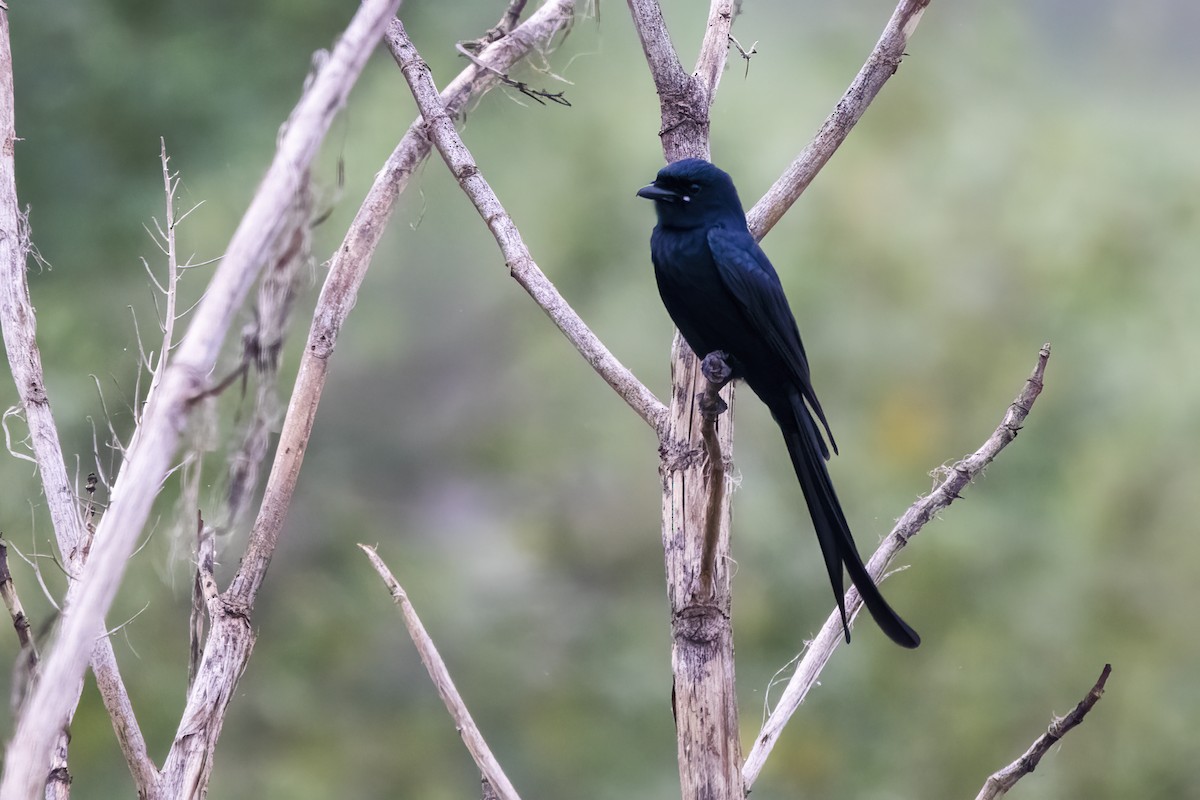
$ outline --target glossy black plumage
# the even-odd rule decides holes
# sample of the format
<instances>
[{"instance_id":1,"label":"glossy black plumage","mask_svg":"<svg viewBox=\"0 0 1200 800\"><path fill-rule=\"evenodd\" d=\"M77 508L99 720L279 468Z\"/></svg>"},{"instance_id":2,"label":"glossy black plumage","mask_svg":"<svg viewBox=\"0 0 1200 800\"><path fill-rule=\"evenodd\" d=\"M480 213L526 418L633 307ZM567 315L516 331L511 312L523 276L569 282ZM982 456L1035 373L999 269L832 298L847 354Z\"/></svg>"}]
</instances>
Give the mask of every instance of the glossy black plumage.
<instances>
[{"instance_id":1,"label":"glossy black plumage","mask_svg":"<svg viewBox=\"0 0 1200 800\"><path fill-rule=\"evenodd\" d=\"M748 230L745 215L733 183L726 173L702 159L685 159L662 168L654 182L637 193L655 202L658 221L651 238L651 253L660 294L667 311L694 352L700 357L723 350L734 379L743 379L770 410L782 432L815 528L849 641L843 596L843 564L877 624L895 643L916 648L920 638L888 605L864 568L824 463L837 446L811 383L808 363L796 323L774 268ZM817 423L818 419L829 441L828 446Z\"/></svg>"}]
</instances>

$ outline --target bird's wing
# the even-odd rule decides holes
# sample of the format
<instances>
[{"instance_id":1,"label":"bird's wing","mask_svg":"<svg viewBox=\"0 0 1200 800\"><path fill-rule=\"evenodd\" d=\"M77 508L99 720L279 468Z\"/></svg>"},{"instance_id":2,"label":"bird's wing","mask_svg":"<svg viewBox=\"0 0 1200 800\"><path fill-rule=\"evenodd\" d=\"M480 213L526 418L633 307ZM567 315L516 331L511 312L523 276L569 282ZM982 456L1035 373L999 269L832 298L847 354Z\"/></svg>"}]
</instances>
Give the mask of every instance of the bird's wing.
<instances>
[{"instance_id":1,"label":"bird's wing","mask_svg":"<svg viewBox=\"0 0 1200 800\"><path fill-rule=\"evenodd\" d=\"M835 452L837 448L828 423L811 383L808 363L798 329L777 274L767 257L748 231L735 231L714 226L707 233L708 244L722 281L743 312L748 323L784 365L803 398L821 422Z\"/></svg>"}]
</instances>

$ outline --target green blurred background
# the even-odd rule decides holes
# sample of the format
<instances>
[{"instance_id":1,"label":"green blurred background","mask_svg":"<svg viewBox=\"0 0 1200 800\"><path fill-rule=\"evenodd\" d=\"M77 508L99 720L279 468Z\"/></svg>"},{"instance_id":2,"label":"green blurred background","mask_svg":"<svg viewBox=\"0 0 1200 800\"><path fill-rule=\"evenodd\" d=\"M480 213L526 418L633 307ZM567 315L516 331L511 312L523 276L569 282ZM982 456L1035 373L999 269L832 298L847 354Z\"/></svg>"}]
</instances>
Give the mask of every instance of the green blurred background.
<instances>
[{"instance_id":1,"label":"green blurred background","mask_svg":"<svg viewBox=\"0 0 1200 800\"><path fill-rule=\"evenodd\" d=\"M785 283L809 348L816 384L843 451L831 468L862 550L868 550L930 481L928 471L979 446L1023 383L1044 340L1054 344L1045 392L1018 441L908 551L886 594L924 637L920 650L905 653L864 623L782 737L754 797L967 798L1088 689L1106 661L1115 667L1104 701L1012 796L1026 798L1200 798L1195 731L1200 718L1197 445L1200 162L1195 32L1200 10L1191 0L933 2L897 75L820 178L764 242ZM213 798L457 798L477 796L477 776L382 587L354 543L377 543L420 611L478 721L526 798L677 797L655 441L647 427L593 374L512 280L479 218L436 158L419 173L403 198L339 345L288 525L254 618L260 638L223 730L211 789ZM202 260L220 255L263 172L316 48L328 46L356 4L311 0L74 3L10 2L17 92L18 187L47 267L29 272L51 399L72 466L92 470L92 420L104 420L95 374L116 427L128 435L137 350L131 311L152 330L155 307L140 257L162 264L143 226L162 214L159 136L182 174L181 206L205 202L181 228L181 250ZM587 12L547 63L569 86L524 66L516 76L566 93L573 107L543 107L498 90L470 109L463 135L545 272L624 363L665 396L671 328L657 298L647 255L653 209L633 195L661 165L656 98L624 5ZM733 32L759 49L748 71L732 60L712 116L713 153L751 205L806 142L862 63L892 8L891 3L747 2ZM745 742L755 734L775 675L833 605L793 474L769 417L746 391L738 408L734 618ZM108 622L127 623L113 642L154 758L162 760L183 706L190 578L186 542L178 536L170 486ZM414 110L394 63L381 51L333 128L314 175L333 216L316 230L316 260L327 258ZM495 24L504 2L411 2L401 15L441 84L462 68L452 45ZM130 797L132 785L90 681L73 728L71 764L77 798ZM0 461L0 531L23 552L49 552L50 524L29 463ZM693 61L705 20L699 3L663 4L686 63ZM14 558L17 586L43 634L54 619L28 567ZM309 278L282 370L289 387L322 268ZM230 574L245 536L238 530L223 543L222 576ZM194 297L207 277L195 271L184 288ZM205 512L220 505L216 470ZM0 404L17 402L6 380Z\"/></svg>"}]
</instances>

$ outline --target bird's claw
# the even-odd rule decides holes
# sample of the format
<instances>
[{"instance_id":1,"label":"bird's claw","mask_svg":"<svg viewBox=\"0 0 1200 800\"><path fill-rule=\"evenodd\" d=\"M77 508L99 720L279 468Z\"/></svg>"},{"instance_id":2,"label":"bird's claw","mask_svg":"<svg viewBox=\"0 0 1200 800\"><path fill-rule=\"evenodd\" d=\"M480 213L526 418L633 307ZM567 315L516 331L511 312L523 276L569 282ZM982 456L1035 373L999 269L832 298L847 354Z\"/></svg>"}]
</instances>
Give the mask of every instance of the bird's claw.
<instances>
[{"instance_id":1,"label":"bird's claw","mask_svg":"<svg viewBox=\"0 0 1200 800\"><path fill-rule=\"evenodd\" d=\"M715 418L728 410L728 404L714 391L705 391L697 394L697 401L698 407L704 417Z\"/></svg>"},{"instance_id":2,"label":"bird's claw","mask_svg":"<svg viewBox=\"0 0 1200 800\"><path fill-rule=\"evenodd\" d=\"M732 377L732 369L727 361L728 356L725 352L717 350L709 353L702 359L700 367L702 373L709 382L714 384L719 388L728 383Z\"/></svg>"}]
</instances>

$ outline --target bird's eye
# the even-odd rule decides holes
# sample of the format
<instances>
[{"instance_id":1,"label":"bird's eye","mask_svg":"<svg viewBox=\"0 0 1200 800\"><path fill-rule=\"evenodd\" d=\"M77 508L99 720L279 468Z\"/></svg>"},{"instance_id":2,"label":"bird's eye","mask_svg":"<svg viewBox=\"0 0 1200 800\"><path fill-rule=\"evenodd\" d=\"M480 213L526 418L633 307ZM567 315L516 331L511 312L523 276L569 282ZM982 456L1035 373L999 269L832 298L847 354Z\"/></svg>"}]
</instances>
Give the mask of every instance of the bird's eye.
<instances>
[{"instance_id":1,"label":"bird's eye","mask_svg":"<svg viewBox=\"0 0 1200 800\"><path fill-rule=\"evenodd\" d=\"M689 188L691 194L695 194L699 192L702 187L696 183L692 183Z\"/></svg>"}]
</instances>

